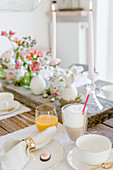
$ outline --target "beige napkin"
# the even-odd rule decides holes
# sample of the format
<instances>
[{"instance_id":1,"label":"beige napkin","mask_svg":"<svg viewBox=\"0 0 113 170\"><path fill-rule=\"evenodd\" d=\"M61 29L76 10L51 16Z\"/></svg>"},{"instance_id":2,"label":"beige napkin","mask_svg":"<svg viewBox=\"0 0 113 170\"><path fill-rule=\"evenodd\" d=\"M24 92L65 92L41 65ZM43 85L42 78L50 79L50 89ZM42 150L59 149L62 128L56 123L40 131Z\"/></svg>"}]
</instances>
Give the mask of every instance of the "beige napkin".
<instances>
[{"instance_id":1,"label":"beige napkin","mask_svg":"<svg viewBox=\"0 0 113 170\"><path fill-rule=\"evenodd\" d=\"M14 139L10 139L10 141L8 141L5 143L3 145L0 149L1 149L1 152L5 153L0 159L1 167L2 165L3 170L22 170L25 165L26 165L29 160L30 156L29 150L27 149L27 145L25 141L16 140ZM57 130L55 126L53 126L38 134L37 136L31 138L35 141L36 149L37 149L41 148L50 142L53 138Z\"/></svg>"}]
</instances>

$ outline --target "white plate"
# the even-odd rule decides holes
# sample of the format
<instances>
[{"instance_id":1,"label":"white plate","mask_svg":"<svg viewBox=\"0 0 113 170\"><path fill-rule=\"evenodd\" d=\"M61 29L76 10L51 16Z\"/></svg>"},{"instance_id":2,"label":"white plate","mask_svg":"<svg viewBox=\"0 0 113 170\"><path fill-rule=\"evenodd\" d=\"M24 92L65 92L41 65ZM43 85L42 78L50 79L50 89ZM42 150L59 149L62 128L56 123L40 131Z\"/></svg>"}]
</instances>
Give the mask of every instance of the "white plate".
<instances>
[{"instance_id":1,"label":"white plate","mask_svg":"<svg viewBox=\"0 0 113 170\"><path fill-rule=\"evenodd\" d=\"M78 158L77 148L76 147L72 149L72 151L71 149L67 155L67 161L70 166L74 169L79 170L89 170L96 167L97 166L93 166L83 163L85 162L80 161L79 156ZM108 162L113 161L113 149L112 147L110 154L110 155L107 161L105 162ZM99 170L103 170L103 168L99 168ZM113 170L113 166L112 168L109 169L112 170Z\"/></svg>"},{"instance_id":2,"label":"white plate","mask_svg":"<svg viewBox=\"0 0 113 170\"><path fill-rule=\"evenodd\" d=\"M14 107L15 108L11 111L5 111L1 112L0 110L0 115L10 114L10 113L14 112L19 109L20 105L21 104L17 101L14 101L11 106L10 108Z\"/></svg>"},{"instance_id":3,"label":"white plate","mask_svg":"<svg viewBox=\"0 0 113 170\"><path fill-rule=\"evenodd\" d=\"M50 169L56 166L60 163L64 156L64 150L63 146L59 143L57 141L53 140L53 141L44 147L40 149L39 149L36 151L31 153L31 157L30 160L23 170L45 170ZM48 152L52 155L51 156L50 160L44 162L40 160L40 157L41 153L45 153L43 152Z\"/></svg>"}]
</instances>

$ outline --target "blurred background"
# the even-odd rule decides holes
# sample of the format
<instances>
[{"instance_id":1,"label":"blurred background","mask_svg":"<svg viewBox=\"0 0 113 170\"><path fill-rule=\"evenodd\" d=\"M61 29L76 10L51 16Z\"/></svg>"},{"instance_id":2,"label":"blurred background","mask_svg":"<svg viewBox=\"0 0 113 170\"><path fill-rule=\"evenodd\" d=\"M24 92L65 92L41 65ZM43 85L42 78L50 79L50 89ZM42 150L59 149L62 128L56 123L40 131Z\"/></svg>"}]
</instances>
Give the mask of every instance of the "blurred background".
<instances>
[{"instance_id":1,"label":"blurred background","mask_svg":"<svg viewBox=\"0 0 113 170\"><path fill-rule=\"evenodd\" d=\"M88 16L89 0L57 0L57 10L58 8L57 15L57 57L62 58L61 67L66 68L72 64L75 63L88 64L88 53L87 55L88 47ZM43 49L47 49L51 48L51 0L42 0L39 6L34 10L26 12L24 10L20 12L9 12L0 10L0 31L5 30L3 31L11 30L15 32L19 37L30 35L35 38L36 38L37 42L37 47ZM94 29L95 51L95 68L99 73L100 77L98 78L105 80L113 82L113 46L112 48L113 40L113 0L93 0L94 18ZM5 51L12 48L10 42L4 37L0 37L0 55ZM1 5L3 0L0 0ZM23 0L23 7L25 5ZM14 1L16 0L9 0Z\"/></svg>"}]
</instances>

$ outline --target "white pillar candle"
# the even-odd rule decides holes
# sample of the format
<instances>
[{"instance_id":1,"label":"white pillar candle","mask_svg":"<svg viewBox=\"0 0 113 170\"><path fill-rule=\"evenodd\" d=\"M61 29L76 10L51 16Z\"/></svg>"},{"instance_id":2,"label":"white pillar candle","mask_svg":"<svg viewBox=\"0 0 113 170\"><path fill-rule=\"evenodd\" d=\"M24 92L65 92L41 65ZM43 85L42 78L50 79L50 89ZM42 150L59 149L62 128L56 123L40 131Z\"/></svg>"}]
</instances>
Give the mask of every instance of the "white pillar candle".
<instances>
[{"instance_id":1,"label":"white pillar candle","mask_svg":"<svg viewBox=\"0 0 113 170\"><path fill-rule=\"evenodd\" d=\"M55 59L56 57L56 14L55 7L55 3L52 3L52 59Z\"/></svg>"},{"instance_id":2,"label":"white pillar candle","mask_svg":"<svg viewBox=\"0 0 113 170\"><path fill-rule=\"evenodd\" d=\"M93 19L92 4L92 0L90 0L89 8L88 23L89 27L88 25L88 61L89 69L88 67L89 73L90 76L94 74L94 39L93 35L94 37L93 26Z\"/></svg>"}]
</instances>

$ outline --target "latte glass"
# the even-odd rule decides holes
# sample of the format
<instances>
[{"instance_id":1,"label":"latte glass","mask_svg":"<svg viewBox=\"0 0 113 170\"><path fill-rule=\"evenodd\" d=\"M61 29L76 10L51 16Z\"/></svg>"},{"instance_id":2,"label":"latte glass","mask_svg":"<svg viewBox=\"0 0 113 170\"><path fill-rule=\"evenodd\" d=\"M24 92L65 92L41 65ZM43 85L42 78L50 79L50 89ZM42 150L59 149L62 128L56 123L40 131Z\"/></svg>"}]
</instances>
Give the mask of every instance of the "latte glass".
<instances>
[{"instance_id":1,"label":"latte glass","mask_svg":"<svg viewBox=\"0 0 113 170\"><path fill-rule=\"evenodd\" d=\"M62 107L62 116L63 124L65 128L67 133L71 140L76 141L78 137L79 137L85 133L87 126L87 121L86 116L87 118L86 114L87 116L87 107L86 109L83 116L82 112L84 105L82 104L69 104Z\"/></svg>"}]
</instances>

